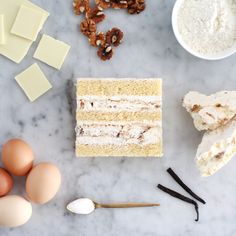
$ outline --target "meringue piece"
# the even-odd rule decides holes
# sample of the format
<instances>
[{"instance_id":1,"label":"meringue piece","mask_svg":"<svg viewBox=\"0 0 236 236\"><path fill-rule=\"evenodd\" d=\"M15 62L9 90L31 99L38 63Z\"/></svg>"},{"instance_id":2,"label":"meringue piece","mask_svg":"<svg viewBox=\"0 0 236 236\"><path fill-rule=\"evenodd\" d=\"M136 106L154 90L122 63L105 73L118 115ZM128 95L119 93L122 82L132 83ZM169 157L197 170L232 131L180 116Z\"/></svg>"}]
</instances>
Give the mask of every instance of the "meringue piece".
<instances>
[{"instance_id":1,"label":"meringue piece","mask_svg":"<svg viewBox=\"0 0 236 236\"><path fill-rule=\"evenodd\" d=\"M236 118L235 118L225 125L216 129L212 131L207 131L204 135L201 143L198 148L196 156L196 162L202 176L208 176L212 175L230 161L232 157L236 154Z\"/></svg>"},{"instance_id":2,"label":"meringue piece","mask_svg":"<svg viewBox=\"0 0 236 236\"><path fill-rule=\"evenodd\" d=\"M207 96L198 92L190 91L184 98L183 105L186 109L191 115L194 121L194 124L197 130L201 131L204 130L213 130L218 128L228 123L236 114L236 91L223 91Z\"/></svg>"}]
</instances>

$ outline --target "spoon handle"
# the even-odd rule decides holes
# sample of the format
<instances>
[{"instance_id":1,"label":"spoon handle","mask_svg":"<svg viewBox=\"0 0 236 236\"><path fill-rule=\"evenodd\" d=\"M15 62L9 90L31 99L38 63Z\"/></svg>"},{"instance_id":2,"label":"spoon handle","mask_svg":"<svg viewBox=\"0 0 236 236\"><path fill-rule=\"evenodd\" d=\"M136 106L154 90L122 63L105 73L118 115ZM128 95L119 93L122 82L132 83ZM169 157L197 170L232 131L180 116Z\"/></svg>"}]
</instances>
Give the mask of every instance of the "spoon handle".
<instances>
[{"instance_id":1,"label":"spoon handle","mask_svg":"<svg viewBox=\"0 0 236 236\"><path fill-rule=\"evenodd\" d=\"M143 207L149 207L160 206L160 204L144 203L122 203L106 204L100 204L96 203L95 206L95 208L128 208Z\"/></svg>"}]
</instances>

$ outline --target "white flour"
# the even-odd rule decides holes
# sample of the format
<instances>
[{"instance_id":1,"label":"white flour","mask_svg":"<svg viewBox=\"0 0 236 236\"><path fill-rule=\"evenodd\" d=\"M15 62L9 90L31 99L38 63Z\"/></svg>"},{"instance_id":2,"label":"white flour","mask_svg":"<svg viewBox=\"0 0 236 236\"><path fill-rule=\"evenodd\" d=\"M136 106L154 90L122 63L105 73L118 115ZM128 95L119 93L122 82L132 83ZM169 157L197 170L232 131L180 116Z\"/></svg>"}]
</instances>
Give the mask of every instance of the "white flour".
<instances>
[{"instance_id":1,"label":"white flour","mask_svg":"<svg viewBox=\"0 0 236 236\"><path fill-rule=\"evenodd\" d=\"M211 55L220 52L224 51L229 48L235 43L236 37L236 0L184 0L180 8L177 19L178 23L178 29L182 37L182 38L189 47L201 54L207 55Z\"/></svg>"}]
</instances>

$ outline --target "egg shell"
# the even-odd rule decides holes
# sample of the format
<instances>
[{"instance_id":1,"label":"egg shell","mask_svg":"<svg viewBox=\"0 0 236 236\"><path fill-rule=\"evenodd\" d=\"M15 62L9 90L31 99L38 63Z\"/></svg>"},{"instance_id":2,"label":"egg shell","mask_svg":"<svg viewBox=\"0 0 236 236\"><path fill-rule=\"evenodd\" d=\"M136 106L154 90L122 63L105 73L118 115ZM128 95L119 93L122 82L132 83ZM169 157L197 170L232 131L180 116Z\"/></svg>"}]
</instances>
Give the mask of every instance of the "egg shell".
<instances>
[{"instance_id":1,"label":"egg shell","mask_svg":"<svg viewBox=\"0 0 236 236\"><path fill-rule=\"evenodd\" d=\"M33 163L34 157L31 147L25 142L23 140L17 139L12 139L5 143L2 148L2 161L6 169L12 174L18 176L23 176L27 174L32 167Z\"/></svg>"},{"instance_id":2,"label":"egg shell","mask_svg":"<svg viewBox=\"0 0 236 236\"><path fill-rule=\"evenodd\" d=\"M11 195L0 198L0 226L5 227L16 227L20 226L24 224L31 218L32 212L32 206L30 202L19 196L15 195Z\"/></svg>"},{"instance_id":3,"label":"egg shell","mask_svg":"<svg viewBox=\"0 0 236 236\"><path fill-rule=\"evenodd\" d=\"M54 165L50 163L41 163L32 168L26 180L26 192L28 197L32 202L40 204L44 204L51 200L56 194L58 191L60 187L61 181L61 175L59 169Z\"/></svg>"},{"instance_id":4,"label":"egg shell","mask_svg":"<svg viewBox=\"0 0 236 236\"><path fill-rule=\"evenodd\" d=\"M13 180L12 178L7 171L0 167L0 197L4 196L10 192L13 186Z\"/></svg>"}]
</instances>

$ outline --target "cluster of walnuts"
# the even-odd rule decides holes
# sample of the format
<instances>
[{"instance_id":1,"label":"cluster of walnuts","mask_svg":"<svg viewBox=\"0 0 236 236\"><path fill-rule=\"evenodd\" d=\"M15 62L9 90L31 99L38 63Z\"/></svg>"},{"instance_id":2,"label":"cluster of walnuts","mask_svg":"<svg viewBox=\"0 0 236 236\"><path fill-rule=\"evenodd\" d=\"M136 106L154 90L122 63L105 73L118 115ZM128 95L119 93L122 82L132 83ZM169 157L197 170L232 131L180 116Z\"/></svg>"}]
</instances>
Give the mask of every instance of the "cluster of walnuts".
<instances>
[{"instance_id":1,"label":"cluster of walnuts","mask_svg":"<svg viewBox=\"0 0 236 236\"><path fill-rule=\"evenodd\" d=\"M120 45L123 38L123 32L117 28L113 28L105 33L101 32L97 32L97 24L101 22L105 19L105 15L103 12L104 9L112 8L115 9L127 9L129 14L138 14L145 9L145 0L95 0L96 6L91 8L89 0L74 0L73 5L74 11L76 15L80 15L83 13L85 14L85 18L80 25L80 29L83 34L88 37L89 42L91 46L99 48L97 54L103 61L108 60L112 57L114 52L113 47L116 47Z\"/></svg>"}]
</instances>

